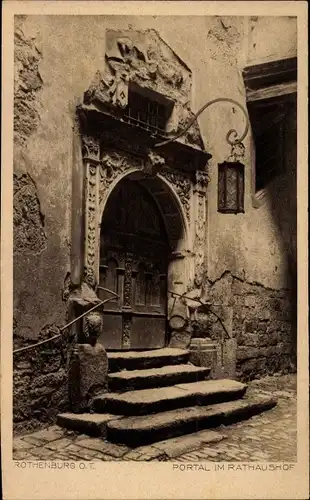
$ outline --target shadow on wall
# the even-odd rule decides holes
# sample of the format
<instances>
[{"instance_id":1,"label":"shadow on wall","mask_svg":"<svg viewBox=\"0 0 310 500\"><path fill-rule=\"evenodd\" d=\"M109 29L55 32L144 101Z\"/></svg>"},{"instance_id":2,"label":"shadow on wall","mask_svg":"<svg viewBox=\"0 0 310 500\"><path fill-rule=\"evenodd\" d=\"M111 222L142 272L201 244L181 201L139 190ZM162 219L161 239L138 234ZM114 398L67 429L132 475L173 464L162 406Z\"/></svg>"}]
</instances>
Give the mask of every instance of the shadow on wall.
<instances>
[{"instance_id":1,"label":"shadow on wall","mask_svg":"<svg viewBox=\"0 0 310 500\"><path fill-rule=\"evenodd\" d=\"M273 218L282 240L283 252L286 256L287 261L288 279L288 286L290 290L292 311L292 353L296 361L297 339L297 185L296 181L297 173L297 140L296 99L293 99L289 104L286 117L283 141L282 166L284 170L284 174L277 177L268 187L268 192Z\"/></svg>"}]
</instances>

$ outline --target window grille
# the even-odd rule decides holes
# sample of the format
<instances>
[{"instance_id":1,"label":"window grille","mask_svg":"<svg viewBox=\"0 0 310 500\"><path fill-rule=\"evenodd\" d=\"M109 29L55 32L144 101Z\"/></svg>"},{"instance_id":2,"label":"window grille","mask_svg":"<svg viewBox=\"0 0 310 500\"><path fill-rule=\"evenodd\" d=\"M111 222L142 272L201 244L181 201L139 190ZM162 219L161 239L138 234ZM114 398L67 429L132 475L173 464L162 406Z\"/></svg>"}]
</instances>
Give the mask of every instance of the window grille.
<instances>
[{"instance_id":1,"label":"window grille","mask_svg":"<svg viewBox=\"0 0 310 500\"><path fill-rule=\"evenodd\" d=\"M147 130L161 135L165 135L165 130L168 117L168 107L156 100L153 100L135 91L130 91L128 98L128 105L125 110L125 114L124 119L128 122Z\"/></svg>"}]
</instances>

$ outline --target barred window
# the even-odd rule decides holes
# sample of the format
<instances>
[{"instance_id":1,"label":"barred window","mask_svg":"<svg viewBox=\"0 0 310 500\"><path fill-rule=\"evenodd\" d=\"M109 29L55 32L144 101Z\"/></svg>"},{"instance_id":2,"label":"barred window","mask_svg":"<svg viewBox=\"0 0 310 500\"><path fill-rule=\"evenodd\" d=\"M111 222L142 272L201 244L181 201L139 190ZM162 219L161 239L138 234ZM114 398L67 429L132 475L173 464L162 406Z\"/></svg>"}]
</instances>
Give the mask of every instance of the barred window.
<instances>
[{"instance_id":1,"label":"barred window","mask_svg":"<svg viewBox=\"0 0 310 500\"><path fill-rule=\"evenodd\" d=\"M167 99L154 92L148 92L148 94L142 89L141 91L136 89L129 89L128 98L128 105L125 110L124 119L128 122L140 127L153 133L161 135L165 135L166 126L173 107L173 103Z\"/></svg>"}]
</instances>

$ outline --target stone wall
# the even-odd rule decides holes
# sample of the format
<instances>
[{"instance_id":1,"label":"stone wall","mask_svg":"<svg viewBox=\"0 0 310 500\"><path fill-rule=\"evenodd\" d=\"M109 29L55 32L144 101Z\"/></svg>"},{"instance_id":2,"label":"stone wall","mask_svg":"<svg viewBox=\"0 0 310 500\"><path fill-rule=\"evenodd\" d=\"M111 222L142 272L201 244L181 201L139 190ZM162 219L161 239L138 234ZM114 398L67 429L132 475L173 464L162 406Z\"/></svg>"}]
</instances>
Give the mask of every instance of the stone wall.
<instances>
[{"instance_id":1,"label":"stone wall","mask_svg":"<svg viewBox=\"0 0 310 500\"><path fill-rule=\"evenodd\" d=\"M59 338L50 343L14 355L13 395L14 417L14 431L18 433L28 431L47 423L54 421L56 416L59 411L64 411L68 409L68 399L67 388L68 374L67 367L68 341L63 338ZM42 330L39 340L59 334L59 329L53 326L48 326ZM16 348L19 343L15 343Z\"/></svg>"},{"instance_id":2,"label":"stone wall","mask_svg":"<svg viewBox=\"0 0 310 500\"><path fill-rule=\"evenodd\" d=\"M236 363L235 369L236 377L241 380L247 380L277 373L286 373L296 370L296 353L295 349L296 321L292 291L287 289L277 290L265 287L257 283L250 283L234 276L226 271L218 280L208 283L204 299L209 301L211 305L211 311L215 312L222 321L230 338L235 339L237 344L237 353L236 360L229 360ZM210 337L215 343L219 343L222 338L228 338L219 322L214 315L203 313L200 308L198 315L198 324L195 329L195 337Z\"/></svg>"},{"instance_id":3,"label":"stone wall","mask_svg":"<svg viewBox=\"0 0 310 500\"><path fill-rule=\"evenodd\" d=\"M237 377L247 380L275 373L286 373L290 371L295 371L294 334L296 320L293 316L290 290L277 290L269 289L257 284L249 284L234 278L232 288L234 299L233 324L233 334L237 340Z\"/></svg>"}]
</instances>

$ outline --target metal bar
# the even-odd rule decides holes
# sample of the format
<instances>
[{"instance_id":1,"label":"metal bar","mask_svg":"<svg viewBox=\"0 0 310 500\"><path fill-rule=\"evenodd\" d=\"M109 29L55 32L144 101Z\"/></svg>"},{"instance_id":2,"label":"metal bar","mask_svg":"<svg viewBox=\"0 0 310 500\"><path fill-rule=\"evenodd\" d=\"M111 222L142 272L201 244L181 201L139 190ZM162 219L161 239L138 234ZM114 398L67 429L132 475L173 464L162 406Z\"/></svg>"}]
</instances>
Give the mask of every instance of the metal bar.
<instances>
[{"instance_id":1,"label":"metal bar","mask_svg":"<svg viewBox=\"0 0 310 500\"><path fill-rule=\"evenodd\" d=\"M221 319L215 312L211 310L211 306L209 303L205 303L203 302L199 299L188 297L187 298L185 294L181 294L183 295L168 290L168 294L169 293L173 296L178 296L182 298L189 299L187 300L195 301L201 304L202 306L207 307L209 312L215 316L221 325L226 334L229 339L231 338L226 328Z\"/></svg>"},{"instance_id":2,"label":"metal bar","mask_svg":"<svg viewBox=\"0 0 310 500\"><path fill-rule=\"evenodd\" d=\"M64 326L60 328L60 333L49 338L32 345L20 348L13 351L13 354L31 349L39 346L49 342L58 338L61 336L63 331L76 322L81 319L88 314L93 311L97 308L114 299L114 297L109 297L111 298L106 299L103 301L101 301L90 309L79 316ZM107 291L118 297L118 295L111 291L107 289L104 289Z\"/></svg>"},{"instance_id":3,"label":"metal bar","mask_svg":"<svg viewBox=\"0 0 310 500\"><path fill-rule=\"evenodd\" d=\"M188 129L192 126L199 116L206 108L215 103L220 102L228 102L234 104L240 108L244 114L246 120L246 124L245 129L242 135L238 139L238 132L234 129L230 129L226 136L226 141L232 146L242 142L246 136L248 132L249 128L249 121L247 113L244 107L239 103L233 99L229 98L217 98L208 102L200 108L186 127L178 134L172 138L162 142L156 144L154 147L159 147L175 141L175 140L179 138L186 133ZM232 134L236 138L232 140L231 139Z\"/></svg>"}]
</instances>

